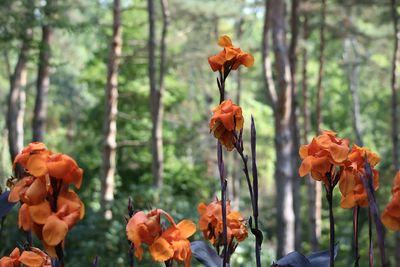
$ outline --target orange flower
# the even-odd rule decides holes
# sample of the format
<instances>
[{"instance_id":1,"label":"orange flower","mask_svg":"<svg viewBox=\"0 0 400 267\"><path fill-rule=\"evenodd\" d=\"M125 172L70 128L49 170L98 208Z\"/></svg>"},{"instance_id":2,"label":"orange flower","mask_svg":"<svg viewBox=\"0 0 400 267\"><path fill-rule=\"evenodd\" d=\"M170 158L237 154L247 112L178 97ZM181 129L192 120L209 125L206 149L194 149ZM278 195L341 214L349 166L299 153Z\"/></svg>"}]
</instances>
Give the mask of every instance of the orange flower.
<instances>
[{"instance_id":1,"label":"orange flower","mask_svg":"<svg viewBox=\"0 0 400 267\"><path fill-rule=\"evenodd\" d=\"M334 175L335 170L334 166L342 166L347 158L349 150L349 143L347 139L341 139L336 137L336 133L331 131L323 131L322 134L314 138L313 139L310 144L301 146L299 152L300 156L303 160L299 169L299 175L302 177L310 173L313 178L318 181L323 181L325 185L329 185L326 174Z\"/></svg>"},{"instance_id":2,"label":"orange flower","mask_svg":"<svg viewBox=\"0 0 400 267\"><path fill-rule=\"evenodd\" d=\"M161 211L160 209L155 209L146 214L142 210L133 215L130 219L126 227L126 232L128 239L134 244L135 250L135 256L140 259L142 259L143 251L141 244L144 243L150 246L154 241L161 233L160 217Z\"/></svg>"},{"instance_id":3,"label":"orange flower","mask_svg":"<svg viewBox=\"0 0 400 267\"><path fill-rule=\"evenodd\" d=\"M30 251L23 251L21 255L19 248L15 248L12 252L9 257L7 256L0 259L0 267L17 267L21 266L21 262L24 266L31 267L51 267L51 260L49 256L39 249L32 247Z\"/></svg>"},{"instance_id":4,"label":"orange flower","mask_svg":"<svg viewBox=\"0 0 400 267\"><path fill-rule=\"evenodd\" d=\"M398 171L395 177L392 192L392 198L384 210L381 216L382 223L386 226L386 228L396 231L400 231L400 171Z\"/></svg>"},{"instance_id":5,"label":"orange flower","mask_svg":"<svg viewBox=\"0 0 400 267\"><path fill-rule=\"evenodd\" d=\"M368 196L363 184L362 177L365 176L365 162L364 158L366 157L372 169L373 175L373 187L376 192L379 186L379 175L378 171L373 168L378 164L380 160L379 156L367 148L360 147L356 145L353 145L352 149L348 156L348 159L345 161L343 170L342 170L340 179L339 184L339 188L342 194L341 205L342 208L351 208L357 205L364 207L368 207Z\"/></svg>"},{"instance_id":6,"label":"orange flower","mask_svg":"<svg viewBox=\"0 0 400 267\"><path fill-rule=\"evenodd\" d=\"M222 215L222 210L221 201L214 201L207 205L201 202L198 206L198 211L200 215L199 223L199 227L203 232L204 238L210 241L214 245L218 246L223 244L222 235L223 230ZM226 203L227 215L227 231L228 243L231 243L235 238L237 242L240 242L247 238L248 232L244 222L245 221L239 212L232 212L230 207L230 203L228 202Z\"/></svg>"},{"instance_id":7,"label":"orange flower","mask_svg":"<svg viewBox=\"0 0 400 267\"><path fill-rule=\"evenodd\" d=\"M225 35L220 37L218 41L218 45L224 48L222 51L215 55L208 58L208 61L213 71L219 71L224 72L227 68L228 70L232 69L235 70L239 68L240 65L245 65L243 66L249 67L254 64L254 60L253 56L249 53L243 52L240 48L234 47L231 40L228 36Z\"/></svg>"},{"instance_id":8,"label":"orange flower","mask_svg":"<svg viewBox=\"0 0 400 267\"><path fill-rule=\"evenodd\" d=\"M28 173L35 177L46 177L47 175L52 178L59 179L68 184L72 183L79 189L82 182L83 171L72 158L66 155L57 153L52 153L49 149L48 151L43 143L34 142L30 144L17 155L14 161L14 167L18 163L25 168Z\"/></svg>"},{"instance_id":9,"label":"orange flower","mask_svg":"<svg viewBox=\"0 0 400 267\"><path fill-rule=\"evenodd\" d=\"M46 197L47 193L46 183L44 177L36 178L31 176L27 176L18 181L11 190L8 200L12 202L22 201L23 202L31 205L40 203L40 202L44 201L45 197Z\"/></svg>"},{"instance_id":10,"label":"orange flower","mask_svg":"<svg viewBox=\"0 0 400 267\"><path fill-rule=\"evenodd\" d=\"M241 108L233 103L231 100L225 100L218 106L213 110L213 115L209 124L210 130L213 134L219 141L223 145L230 151L233 150L235 140L234 131L240 131L243 127L244 121Z\"/></svg>"},{"instance_id":11,"label":"orange flower","mask_svg":"<svg viewBox=\"0 0 400 267\"><path fill-rule=\"evenodd\" d=\"M150 253L152 257L155 261L162 262L172 259L179 261L183 261L185 267L189 267L192 255L191 250L190 243L187 239L191 236L196 232L196 225L192 221L188 220L184 220L176 225L174 224L164 231L161 236L154 241L150 247Z\"/></svg>"}]
</instances>

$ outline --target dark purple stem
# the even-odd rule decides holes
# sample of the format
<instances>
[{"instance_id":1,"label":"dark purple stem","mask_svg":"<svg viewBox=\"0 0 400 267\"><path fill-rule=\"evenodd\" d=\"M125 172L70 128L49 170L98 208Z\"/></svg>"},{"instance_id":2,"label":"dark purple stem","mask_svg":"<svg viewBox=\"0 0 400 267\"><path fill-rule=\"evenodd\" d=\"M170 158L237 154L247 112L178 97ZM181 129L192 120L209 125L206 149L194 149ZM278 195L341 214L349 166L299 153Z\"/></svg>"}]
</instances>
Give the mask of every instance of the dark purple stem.
<instances>
[{"instance_id":1,"label":"dark purple stem","mask_svg":"<svg viewBox=\"0 0 400 267\"><path fill-rule=\"evenodd\" d=\"M360 206L358 205L353 208L353 224L354 242L355 261L355 267L359 267L359 257L360 259L359 252L359 244L358 239L359 229L359 216Z\"/></svg>"},{"instance_id":2,"label":"dark purple stem","mask_svg":"<svg viewBox=\"0 0 400 267\"><path fill-rule=\"evenodd\" d=\"M369 267L373 267L374 259L373 245L372 240L372 214L371 216L372 211L371 207L369 207L368 212L368 217L369 235Z\"/></svg>"},{"instance_id":3,"label":"dark purple stem","mask_svg":"<svg viewBox=\"0 0 400 267\"><path fill-rule=\"evenodd\" d=\"M379 212L378 208L374 194L373 183L373 176L372 169L366 157L365 159L365 167L366 175L362 177L363 184L367 192L369 209L371 212L374 218L376 229L381 259L381 266L385 267L387 266L385 258L385 231L379 216Z\"/></svg>"},{"instance_id":4,"label":"dark purple stem","mask_svg":"<svg viewBox=\"0 0 400 267\"><path fill-rule=\"evenodd\" d=\"M328 188L326 196L328 201L329 207L329 212L330 232L330 249L329 247L330 255L330 267L334 267L334 258L335 238L335 226L333 210L333 187L329 187L331 188Z\"/></svg>"},{"instance_id":5,"label":"dark purple stem","mask_svg":"<svg viewBox=\"0 0 400 267\"><path fill-rule=\"evenodd\" d=\"M129 256L130 262L129 260L130 267L134 267L135 266L134 255L134 244L129 240L128 239L129 247ZM134 210L133 206L132 199L130 196L128 199L128 214L130 219L134 214ZM127 221L129 221L128 219Z\"/></svg>"},{"instance_id":6,"label":"dark purple stem","mask_svg":"<svg viewBox=\"0 0 400 267\"><path fill-rule=\"evenodd\" d=\"M225 267L228 262L228 257L229 251L228 253L227 223L227 218L226 197L226 185L227 185L226 181L224 177L225 176L224 165L222 150L222 146L218 141L217 146L217 151L218 167L220 176L221 192L221 205L222 209L223 237L223 242L224 246L223 253L223 267Z\"/></svg>"}]
</instances>

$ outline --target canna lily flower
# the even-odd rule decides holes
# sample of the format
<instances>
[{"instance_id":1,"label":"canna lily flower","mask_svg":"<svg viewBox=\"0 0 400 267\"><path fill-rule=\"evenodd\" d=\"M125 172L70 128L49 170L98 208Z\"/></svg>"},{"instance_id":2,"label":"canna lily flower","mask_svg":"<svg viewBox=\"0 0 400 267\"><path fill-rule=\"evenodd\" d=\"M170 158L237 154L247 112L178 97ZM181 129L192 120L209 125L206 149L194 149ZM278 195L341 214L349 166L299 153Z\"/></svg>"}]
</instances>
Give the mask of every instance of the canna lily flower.
<instances>
[{"instance_id":1,"label":"canna lily flower","mask_svg":"<svg viewBox=\"0 0 400 267\"><path fill-rule=\"evenodd\" d=\"M24 266L31 267L51 267L51 260L49 256L39 249L33 247L28 251L23 251L21 255L19 248L15 248L10 255L11 256L6 256L0 259L0 267L20 267L22 263Z\"/></svg>"},{"instance_id":2,"label":"canna lily flower","mask_svg":"<svg viewBox=\"0 0 400 267\"><path fill-rule=\"evenodd\" d=\"M49 152L44 144L40 142L32 142L27 146L18 154L14 160L13 165L14 169L17 163L22 165L25 169L28 160L31 154L49 153L47 152Z\"/></svg>"},{"instance_id":3,"label":"canna lily flower","mask_svg":"<svg viewBox=\"0 0 400 267\"><path fill-rule=\"evenodd\" d=\"M146 214L142 210L133 215L130 219L126 227L126 231L127 237L134 245L135 249L135 256L141 260L143 255L142 243L149 245L153 243L155 239L161 235L161 230L160 219L161 209L155 209Z\"/></svg>"},{"instance_id":4,"label":"canna lily flower","mask_svg":"<svg viewBox=\"0 0 400 267\"><path fill-rule=\"evenodd\" d=\"M221 201L214 201L207 205L201 202L198 206L198 211L200 215L199 223L199 227L203 232L204 238L210 241L214 245L218 246L223 243L222 236L223 229L222 218L222 210ZM227 215L227 231L228 243L230 244L235 238L237 242L240 242L247 238L248 232L245 224L244 219L239 212L235 212L231 211L229 202L226 203Z\"/></svg>"},{"instance_id":5,"label":"canna lily flower","mask_svg":"<svg viewBox=\"0 0 400 267\"><path fill-rule=\"evenodd\" d=\"M342 170L340 179L339 184L339 188L342 194L341 205L342 208L351 208L357 205L364 207L368 207L368 196L366 191L362 180L365 175L365 163L364 158L366 157L372 169L373 175L373 187L376 192L379 186L379 175L378 171L373 168L379 163L380 159L378 155L367 148L360 147L356 145L353 145L352 149L348 156L348 159L345 161L343 170Z\"/></svg>"},{"instance_id":6,"label":"canna lily flower","mask_svg":"<svg viewBox=\"0 0 400 267\"><path fill-rule=\"evenodd\" d=\"M8 200L11 202L23 201L21 202L31 205L37 204L45 200L47 194L48 186L46 186L46 182L44 177L37 178L30 176L26 176L17 182L11 190Z\"/></svg>"},{"instance_id":7,"label":"canna lily flower","mask_svg":"<svg viewBox=\"0 0 400 267\"><path fill-rule=\"evenodd\" d=\"M230 100L224 100L220 105L213 109L213 115L209 124L210 130L213 134L219 141L223 145L230 151L234 148L235 137L234 132L239 131L243 128L244 120L242 114L242 108L236 105Z\"/></svg>"},{"instance_id":8,"label":"canna lily flower","mask_svg":"<svg viewBox=\"0 0 400 267\"><path fill-rule=\"evenodd\" d=\"M227 70L233 69L234 70L238 69L241 64L247 67L251 67L254 63L254 59L252 55L248 53L243 52L240 48L234 47L230 38L226 35L220 37L218 41L218 45L224 48L222 51L215 55L208 58L208 61L213 71L220 71L224 73Z\"/></svg>"},{"instance_id":9,"label":"canna lily flower","mask_svg":"<svg viewBox=\"0 0 400 267\"><path fill-rule=\"evenodd\" d=\"M184 220L179 223L175 225L174 224L164 231L161 236L154 241L151 245L149 249L151 255L154 260L160 262L164 262L173 259L179 261L183 261L185 267L189 267L192 255L191 250L190 243L187 239L191 236L196 232L196 225L192 221L188 220Z\"/></svg>"},{"instance_id":10,"label":"canna lily flower","mask_svg":"<svg viewBox=\"0 0 400 267\"><path fill-rule=\"evenodd\" d=\"M386 228L396 231L400 231L400 171L398 171L395 177L392 192L392 198L384 210L381 216L382 223L386 226Z\"/></svg>"},{"instance_id":11,"label":"canna lily flower","mask_svg":"<svg viewBox=\"0 0 400 267\"><path fill-rule=\"evenodd\" d=\"M330 186L327 177L327 173L333 177L335 170L334 166L343 166L349 152L349 141L346 139L341 139L337 137L335 132L329 131L323 131L322 134L314 138L313 139L310 144L301 146L299 152L301 159L303 160L299 169L299 175L302 177L310 173L313 178L318 181L323 181L326 186Z\"/></svg>"}]
</instances>

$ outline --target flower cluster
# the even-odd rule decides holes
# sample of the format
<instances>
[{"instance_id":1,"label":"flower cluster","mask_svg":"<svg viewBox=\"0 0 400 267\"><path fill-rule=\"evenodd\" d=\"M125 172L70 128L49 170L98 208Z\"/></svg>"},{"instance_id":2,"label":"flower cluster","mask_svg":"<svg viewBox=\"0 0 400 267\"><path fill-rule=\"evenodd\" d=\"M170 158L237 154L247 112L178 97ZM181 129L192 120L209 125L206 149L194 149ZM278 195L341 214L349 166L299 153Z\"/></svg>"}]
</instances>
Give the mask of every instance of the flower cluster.
<instances>
[{"instance_id":1,"label":"flower cluster","mask_svg":"<svg viewBox=\"0 0 400 267\"><path fill-rule=\"evenodd\" d=\"M236 105L230 100L225 100L218 106L213 110L213 115L209 124L210 131L219 141L223 145L230 151L233 150L236 139L235 135L235 131L239 131L243 128L244 120L242 114L242 108Z\"/></svg>"},{"instance_id":2,"label":"flower cluster","mask_svg":"<svg viewBox=\"0 0 400 267\"><path fill-rule=\"evenodd\" d=\"M63 154L54 153L46 148L44 143L30 143L14 160L14 170L19 165L24 168L24 175L12 188L9 197L9 202L14 202L21 201L22 203L19 213L19 227L26 231L33 231L42 242L50 256L56 257L55 247L62 244L68 231L84 216L84 205L77 194L71 189L69 189L69 184L73 184L79 189L81 185L83 172L72 158Z\"/></svg>"},{"instance_id":3,"label":"flower cluster","mask_svg":"<svg viewBox=\"0 0 400 267\"><path fill-rule=\"evenodd\" d=\"M213 71L219 71L223 72L238 69L240 65L245 65L243 66L249 67L254 64L254 60L253 56L249 53L244 52L238 47L234 47L231 40L228 36L225 35L220 37L218 41L218 45L224 48L222 51L215 55L208 58L208 61Z\"/></svg>"},{"instance_id":4,"label":"flower cluster","mask_svg":"<svg viewBox=\"0 0 400 267\"><path fill-rule=\"evenodd\" d=\"M388 228L395 231L400 231L400 171L398 171L394 179L394 184L392 190L392 198L384 210L381 216L382 223Z\"/></svg>"},{"instance_id":5,"label":"flower cluster","mask_svg":"<svg viewBox=\"0 0 400 267\"><path fill-rule=\"evenodd\" d=\"M155 209L146 214L142 211L135 213L130 219L126 227L127 239L133 243L135 250L135 256L140 259L142 259L143 253L142 243L148 245L151 256L156 261L161 262L165 262L170 260L183 261L185 267L189 267L192 255L190 244L188 238L196 232L196 226L191 220L183 220L177 224L169 214L160 209ZM160 222L161 220L161 214L163 214L171 224L167 229L163 229Z\"/></svg>"},{"instance_id":6,"label":"flower cluster","mask_svg":"<svg viewBox=\"0 0 400 267\"><path fill-rule=\"evenodd\" d=\"M223 244L222 234L223 230L222 214L222 210L221 201L216 200L208 204L200 203L198 206L198 211L200 215L199 223L199 227L201 231L203 231L204 238L210 241L213 245L217 247ZM248 231L244 219L239 212L231 211L230 204L229 202L226 202L227 214L227 232L228 244L232 244L234 240L240 242L246 239L248 235Z\"/></svg>"},{"instance_id":7,"label":"flower cluster","mask_svg":"<svg viewBox=\"0 0 400 267\"><path fill-rule=\"evenodd\" d=\"M0 259L0 267L20 267L22 263L23 266L32 267L51 267L51 258L45 253L39 249L32 246L29 251L27 250L20 252L19 248L14 249L9 256L5 256Z\"/></svg>"},{"instance_id":8,"label":"flower cluster","mask_svg":"<svg viewBox=\"0 0 400 267\"><path fill-rule=\"evenodd\" d=\"M368 196L363 183L363 179L367 178L365 168L365 158L372 169L373 177L373 187L375 191L379 188L379 172L373 168L381 161L378 155L367 148L360 147L354 144L349 151L349 143L347 139L341 139L337 137L335 132L325 130L322 134L314 138L310 144L301 146L299 153L303 160L299 169L300 177L310 173L315 180L324 182L325 186L334 186L332 179L337 175L340 190L342 194L341 207L346 208L351 208L357 205L363 207L368 206ZM336 172L339 167L339 173Z\"/></svg>"},{"instance_id":9,"label":"flower cluster","mask_svg":"<svg viewBox=\"0 0 400 267\"><path fill-rule=\"evenodd\" d=\"M380 159L377 154L376 154L367 148L360 147L354 144L344 164L339 183L339 188L342 194L341 205L342 208L351 208L357 205L363 207L368 207L368 196L363 183L362 179L366 179L365 164L365 158L367 158L369 164L372 169L373 175L373 187L375 191L378 189L379 183L379 175L378 171L373 168L379 163Z\"/></svg>"},{"instance_id":10,"label":"flower cluster","mask_svg":"<svg viewBox=\"0 0 400 267\"><path fill-rule=\"evenodd\" d=\"M346 139L341 139L337 137L335 132L329 131L323 131L322 134L312 139L311 143L300 147L299 153L302 160L303 160L299 169L299 175L304 176L310 173L315 180L322 181L326 186L330 186L332 181L327 180L330 177L334 177L336 172L335 166L343 166L344 162L347 158L349 150L349 141Z\"/></svg>"}]
</instances>

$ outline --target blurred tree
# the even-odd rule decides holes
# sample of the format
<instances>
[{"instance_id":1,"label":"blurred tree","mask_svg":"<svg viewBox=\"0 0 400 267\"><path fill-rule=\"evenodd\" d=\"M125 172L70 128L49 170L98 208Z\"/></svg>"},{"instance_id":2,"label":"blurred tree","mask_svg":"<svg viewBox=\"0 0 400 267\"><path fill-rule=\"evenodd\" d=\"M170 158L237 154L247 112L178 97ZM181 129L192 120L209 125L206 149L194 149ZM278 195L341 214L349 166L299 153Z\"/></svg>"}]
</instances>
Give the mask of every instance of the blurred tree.
<instances>
[{"instance_id":1,"label":"blurred tree","mask_svg":"<svg viewBox=\"0 0 400 267\"><path fill-rule=\"evenodd\" d=\"M159 188L162 184L164 166L163 145L163 120L164 108L163 97L165 90L165 85L164 78L166 70L166 39L169 22L169 17L168 0L161 0L162 13L163 19L162 33L160 43L160 58L158 83L157 81L156 52L157 44L156 46L155 26L156 22L155 13L154 1L148 0L149 32L148 46L149 60L149 72L151 113L152 119L152 158L153 156L152 165L153 185Z\"/></svg>"},{"instance_id":2,"label":"blurred tree","mask_svg":"<svg viewBox=\"0 0 400 267\"><path fill-rule=\"evenodd\" d=\"M398 89L399 70L398 66L400 59L400 31L398 23L397 2L396 0L391 0L391 12L393 21L394 35L394 49L392 61L392 74L391 81L392 101L391 105L392 113L392 134L393 156L393 164L395 172L400 170L399 148L398 115L398 104L397 100L399 88ZM398 231L396 234L396 244L395 248L396 262L396 266L400 266L400 234Z\"/></svg>"},{"instance_id":3,"label":"blurred tree","mask_svg":"<svg viewBox=\"0 0 400 267\"><path fill-rule=\"evenodd\" d=\"M273 106L275 123L275 143L276 155L275 174L276 196L277 222L277 257L279 258L294 249L294 245L295 239L294 235L295 225L295 220L293 208L293 189L292 176L294 171L293 160L293 134L291 130L292 86L288 48L286 42L285 2L278 0L267 1L266 11L267 10L265 22L271 21L272 37L274 48L276 73L277 75L277 85L278 92L271 91L272 88L268 87L270 96L277 96L271 99L271 105ZM267 36L264 36L264 56L268 54L268 50L266 50L267 40ZM268 30L264 30L264 34L268 34ZM265 24L264 29L269 26ZM267 81L269 77L264 77ZM268 15L271 16L269 20Z\"/></svg>"},{"instance_id":4,"label":"blurred tree","mask_svg":"<svg viewBox=\"0 0 400 267\"><path fill-rule=\"evenodd\" d=\"M46 130L47 115L48 99L48 94L50 82L49 72L50 70L50 65L51 49L53 34L53 29L51 23L53 22L52 18L55 11L54 4L55 0L46 0L43 13L42 38L40 45L40 50L39 54L38 67L37 81L36 86L37 90L34 111L32 126L33 128L33 136L32 140L43 142Z\"/></svg>"},{"instance_id":5,"label":"blurred tree","mask_svg":"<svg viewBox=\"0 0 400 267\"><path fill-rule=\"evenodd\" d=\"M10 79L10 89L8 99L7 126L8 130L9 150L10 150L11 160L13 160L23 147L24 129L25 98L25 88L27 77L27 69L26 67L30 52L33 34L33 29L35 1L26 0L22 2L23 9L22 13L24 18L21 27L20 37L21 45L14 71Z\"/></svg>"},{"instance_id":6,"label":"blurred tree","mask_svg":"<svg viewBox=\"0 0 400 267\"><path fill-rule=\"evenodd\" d=\"M101 209L105 212L104 214L106 219L112 219L111 204L114 199L114 191L115 183L114 178L116 170L116 156L117 142L116 144L117 128L118 102L118 71L122 47L122 35L121 12L121 0L114 0L113 5L113 30L109 54L107 69L107 79L105 91L105 109L103 129L104 134L102 162L101 205Z\"/></svg>"},{"instance_id":7,"label":"blurred tree","mask_svg":"<svg viewBox=\"0 0 400 267\"><path fill-rule=\"evenodd\" d=\"M298 123L297 82L296 76L297 54L297 50L299 38L299 27L300 23L299 18L300 0L292 0L290 24L291 24L291 37L289 49L289 59L291 79L291 122L293 142L292 153L293 167L295 170L300 163L298 153L300 146L300 139ZM295 218L295 250L299 251L301 244L301 222L300 209L301 205L300 182L299 176L297 172L293 170L292 174L293 192L293 207Z\"/></svg>"}]
</instances>

